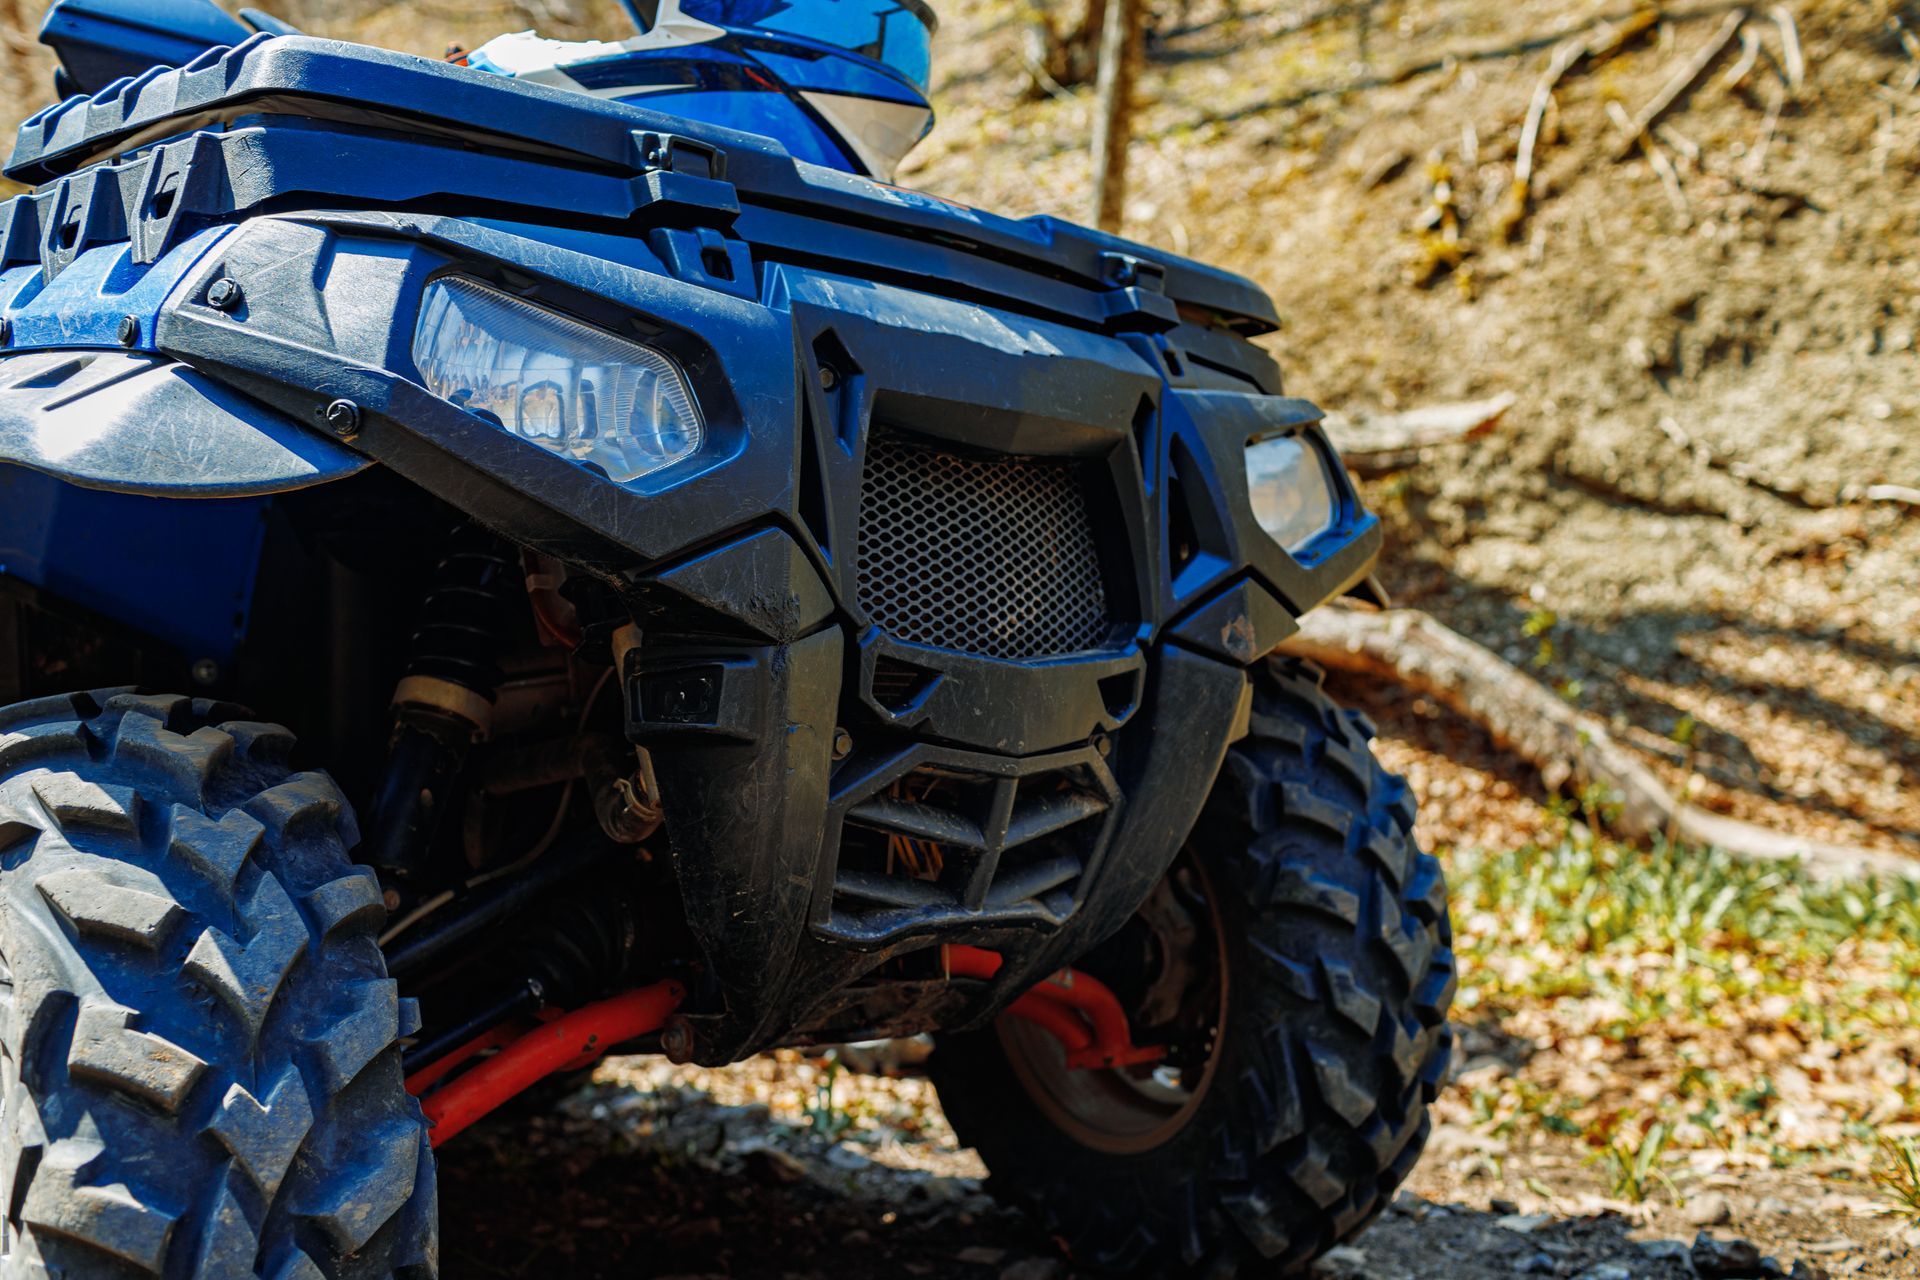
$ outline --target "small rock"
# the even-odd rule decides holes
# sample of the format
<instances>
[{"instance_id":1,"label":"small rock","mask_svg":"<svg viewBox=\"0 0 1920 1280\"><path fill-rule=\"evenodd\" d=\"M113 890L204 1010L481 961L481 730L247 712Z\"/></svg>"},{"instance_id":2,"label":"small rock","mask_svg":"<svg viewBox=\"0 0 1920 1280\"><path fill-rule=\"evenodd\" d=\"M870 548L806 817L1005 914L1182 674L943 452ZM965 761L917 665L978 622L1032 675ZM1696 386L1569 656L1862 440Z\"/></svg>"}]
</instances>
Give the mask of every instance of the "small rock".
<instances>
[{"instance_id":1,"label":"small rock","mask_svg":"<svg viewBox=\"0 0 1920 1280\"><path fill-rule=\"evenodd\" d=\"M745 1158L745 1166L749 1176L764 1185L791 1186L806 1180L808 1175L805 1165L795 1157L777 1148L763 1147L748 1152Z\"/></svg>"},{"instance_id":2,"label":"small rock","mask_svg":"<svg viewBox=\"0 0 1920 1280\"><path fill-rule=\"evenodd\" d=\"M856 1228L845 1233L841 1238L841 1244L849 1248L869 1245L872 1241L872 1234L864 1229Z\"/></svg>"},{"instance_id":3,"label":"small rock","mask_svg":"<svg viewBox=\"0 0 1920 1280\"><path fill-rule=\"evenodd\" d=\"M1690 1258L1695 1269L1704 1280L1756 1280L1767 1275L1759 1251L1751 1242L1741 1239L1722 1241L1703 1231L1697 1237L1690 1251Z\"/></svg>"},{"instance_id":4,"label":"small rock","mask_svg":"<svg viewBox=\"0 0 1920 1280\"><path fill-rule=\"evenodd\" d=\"M1018 1261L1002 1270L999 1280L1055 1280L1061 1273L1061 1266L1056 1260L1044 1258L1031 1258Z\"/></svg>"},{"instance_id":5,"label":"small rock","mask_svg":"<svg viewBox=\"0 0 1920 1280\"><path fill-rule=\"evenodd\" d=\"M1510 1200L1496 1197L1489 1201L1489 1208L1492 1213L1502 1216L1510 1216L1520 1213L1518 1204Z\"/></svg>"},{"instance_id":6,"label":"small rock","mask_svg":"<svg viewBox=\"0 0 1920 1280\"><path fill-rule=\"evenodd\" d=\"M1791 1203L1778 1197L1767 1197L1760 1200L1755 1208L1758 1213L1770 1216L1789 1216L1796 1212L1795 1206Z\"/></svg>"},{"instance_id":7,"label":"small rock","mask_svg":"<svg viewBox=\"0 0 1920 1280\"><path fill-rule=\"evenodd\" d=\"M1634 1280L1632 1272L1626 1265L1614 1262L1603 1262L1595 1265L1580 1273L1578 1280Z\"/></svg>"},{"instance_id":8,"label":"small rock","mask_svg":"<svg viewBox=\"0 0 1920 1280\"><path fill-rule=\"evenodd\" d=\"M1559 1270L1559 1264L1553 1256L1544 1252L1537 1252L1522 1259L1515 1267L1515 1273L1525 1275L1557 1275Z\"/></svg>"},{"instance_id":9,"label":"small rock","mask_svg":"<svg viewBox=\"0 0 1920 1280\"><path fill-rule=\"evenodd\" d=\"M1005 1259L1006 1250L997 1248L977 1245L963 1248L955 1256L956 1261L965 1264L992 1267L997 1266Z\"/></svg>"},{"instance_id":10,"label":"small rock","mask_svg":"<svg viewBox=\"0 0 1920 1280\"><path fill-rule=\"evenodd\" d=\"M1690 1247L1683 1242L1675 1240L1654 1240L1640 1243L1639 1249L1651 1260L1691 1265Z\"/></svg>"},{"instance_id":11,"label":"small rock","mask_svg":"<svg viewBox=\"0 0 1920 1280\"><path fill-rule=\"evenodd\" d=\"M1501 1229L1521 1234L1530 1234L1553 1221L1553 1215L1546 1213L1528 1214L1509 1214L1496 1219L1494 1225Z\"/></svg>"},{"instance_id":12,"label":"small rock","mask_svg":"<svg viewBox=\"0 0 1920 1280\"><path fill-rule=\"evenodd\" d=\"M1688 1223L1697 1227L1711 1227L1725 1224L1733 1220L1732 1202L1721 1192L1709 1191L1695 1197L1687 1202L1682 1215Z\"/></svg>"},{"instance_id":13,"label":"small rock","mask_svg":"<svg viewBox=\"0 0 1920 1280\"><path fill-rule=\"evenodd\" d=\"M1426 1200L1413 1192L1401 1191L1392 1200L1389 1207L1389 1213L1419 1221L1428 1216L1430 1205Z\"/></svg>"},{"instance_id":14,"label":"small rock","mask_svg":"<svg viewBox=\"0 0 1920 1280\"><path fill-rule=\"evenodd\" d=\"M1353 1246L1339 1246L1329 1251L1320 1258L1316 1268L1316 1274L1329 1277L1339 1277L1358 1280L1366 1275L1367 1257L1365 1251Z\"/></svg>"},{"instance_id":15,"label":"small rock","mask_svg":"<svg viewBox=\"0 0 1920 1280\"><path fill-rule=\"evenodd\" d=\"M1824 1268L1802 1261L1796 1261L1789 1275L1790 1280L1832 1280L1830 1272Z\"/></svg>"},{"instance_id":16,"label":"small rock","mask_svg":"<svg viewBox=\"0 0 1920 1280\"><path fill-rule=\"evenodd\" d=\"M874 1162L845 1144L837 1143L826 1149L824 1156L825 1162L837 1169L852 1172L863 1171L873 1166Z\"/></svg>"}]
</instances>

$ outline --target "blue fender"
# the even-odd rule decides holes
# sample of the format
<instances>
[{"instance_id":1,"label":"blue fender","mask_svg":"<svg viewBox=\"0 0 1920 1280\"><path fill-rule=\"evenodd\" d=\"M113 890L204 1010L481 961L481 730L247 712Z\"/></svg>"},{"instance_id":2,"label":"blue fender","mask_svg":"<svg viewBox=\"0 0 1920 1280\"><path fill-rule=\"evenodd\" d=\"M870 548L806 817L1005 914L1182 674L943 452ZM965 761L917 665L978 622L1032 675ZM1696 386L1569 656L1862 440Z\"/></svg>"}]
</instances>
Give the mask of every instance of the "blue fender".
<instances>
[{"instance_id":1,"label":"blue fender","mask_svg":"<svg viewBox=\"0 0 1920 1280\"><path fill-rule=\"evenodd\" d=\"M87 249L50 280L39 265L0 271L0 321L9 348L0 354L0 463L16 464L84 487L167 497L237 497L281 492L351 475L369 464L365 457L153 349L153 335L169 297L232 229L216 228L188 238L148 266L135 263L128 243Z\"/></svg>"},{"instance_id":2,"label":"blue fender","mask_svg":"<svg viewBox=\"0 0 1920 1280\"><path fill-rule=\"evenodd\" d=\"M0 462L21 465L82 487L161 497L233 497L272 494L343 477L366 467L367 460L174 361L139 353L52 349L0 358Z\"/></svg>"},{"instance_id":3,"label":"blue fender","mask_svg":"<svg viewBox=\"0 0 1920 1280\"><path fill-rule=\"evenodd\" d=\"M129 625L175 649L187 660L226 665L245 636L271 495L349 476L370 465L364 456L154 349L153 336L169 299L232 229L216 228L183 241L149 265L137 264L126 242L85 249L56 275L34 263L0 271L0 577L14 578Z\"/></svg>"}]
</instances>

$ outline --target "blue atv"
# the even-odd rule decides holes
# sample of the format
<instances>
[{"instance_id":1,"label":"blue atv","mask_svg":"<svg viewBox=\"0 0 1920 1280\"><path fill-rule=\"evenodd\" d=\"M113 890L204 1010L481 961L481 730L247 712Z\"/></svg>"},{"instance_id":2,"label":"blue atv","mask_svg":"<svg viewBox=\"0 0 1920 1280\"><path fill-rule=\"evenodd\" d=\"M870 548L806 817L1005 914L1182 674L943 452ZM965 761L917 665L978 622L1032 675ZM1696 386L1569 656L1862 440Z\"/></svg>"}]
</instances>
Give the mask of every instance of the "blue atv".
<instances>
[{"instance_id":1,"label":"blue atv","mask_svg":"<svg viewBox=\"0 0 1920 1280\"><path fill-rule=\"evenodd\" d=\"M1373 759L1367 720L1330 702L1313 668L1274 653L1308 608L1370 586L1381 539L1317 422L1253 339L1277 327L1272 301L1248 280L1052 219L1005 220L884 181L926 126L930 13L916 0L634 0L632 38L573 46L512 35L445 63L319 39L200 0L60 0L45 23L69 98L26 121L5 172L34 189L0 209L0 1278L418 1280L438 1274L434 1147L537 1081L619 1050L717 1066L776 1047L929 1035L931 1072L956 1130L1080 1266L1153 1275L1292 1275L1376 1215L1418 1158L1448 1062L1454 967L1441 871L1414 843L1409 792Z\"/></svg>"}]
</instances>

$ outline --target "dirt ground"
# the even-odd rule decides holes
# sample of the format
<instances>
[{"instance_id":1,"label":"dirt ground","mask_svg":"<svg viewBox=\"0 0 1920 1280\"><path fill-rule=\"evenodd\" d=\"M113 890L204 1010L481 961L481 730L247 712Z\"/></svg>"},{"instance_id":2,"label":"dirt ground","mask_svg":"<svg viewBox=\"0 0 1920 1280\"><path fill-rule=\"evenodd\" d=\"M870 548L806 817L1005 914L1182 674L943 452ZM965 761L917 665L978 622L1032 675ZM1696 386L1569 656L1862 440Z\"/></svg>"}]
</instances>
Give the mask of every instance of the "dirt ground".
<instances>
[{"instance_id":1,"label":"dirt ground","mask_svg":"<svg viewBox=\"0 0 1920 1280\"><path fill-rule=\"evenodd\" d=\"M606 1063L595 1080L556 1104L494 1119L442 1152L443 1251L448 1276L781 1280L891 1280L902 1275L952 1280L1064 1280L1077 1274L1023 1216L998 1205L982 1191L984 1170L970 1151L957 1148L924 1081L841 1079L839 1100L861 1116L854 1138L834 1145L812 1132L804 1117L819 1071L805 1062L767 1059L717 1074L634 1059ZM1688 1204L1612 1202L1594 1171L1566 1153L1493 1143L1470 1127L1442 1124L1408 1187L1372 1229L1319 1264L1320 1276L1345 1280L1485 1280L1516 1275L1577 1276L1590 1280L1665 1280L1699 1274L1920 1277L1920 1240L1870 1196L1842 1191L1816 1173L1700 1163ZM1729 1270L1693 1269L1690 1255L1704 1231ZM1743 1242L1752 1248L1753 1269L1737 1268Z\"/></svg>"}]
</instances>

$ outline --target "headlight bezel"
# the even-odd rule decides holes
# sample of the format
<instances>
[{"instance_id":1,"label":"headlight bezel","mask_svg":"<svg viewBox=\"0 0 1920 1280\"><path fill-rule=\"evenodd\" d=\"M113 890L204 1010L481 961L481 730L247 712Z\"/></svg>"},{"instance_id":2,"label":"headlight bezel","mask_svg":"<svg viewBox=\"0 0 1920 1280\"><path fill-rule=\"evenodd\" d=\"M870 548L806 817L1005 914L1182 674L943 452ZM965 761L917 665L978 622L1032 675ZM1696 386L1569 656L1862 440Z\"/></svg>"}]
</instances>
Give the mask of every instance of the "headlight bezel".
<instances>
[{"instance_id":1,"label":"headlight bezel","mask_svg":"<svg viewBox=\"0 0 1920 1280\"><path fill-rule=\"evenodd\" d=\"M457 268L436 273L422 284L409 347L413 379L430 394L519 441L624 488L647 492L701 467L716 443L716 423L678 345L627 335L541 293L518 293L478 274ZM448 371L461 372L460 364L434 364L429 328L454 310L453 322L504 350L518 343L523 354L536 354L534 342L520 341L537 335L544 362L524 363L515 371L524 378L560 371L554 366L572 366L571 383L549 375L527 381L514 399L517 422L509 423L494 405L476 405L470 389L456 386ZM648 465L635 466L632 458L608 456L605 447L621 436L617 419L605 434L597 429L618 411L626 386L614 381L614 395L601 393L596 382L577 377L581 369L631 371L652 381L678 413L678 429L690 437L682 444L663 444ZM492 329L439 300L462 294L469 306L505 313L520 330ZM528 430L525 408L542 391L554 404L552 432ZM592 412L596 430L577 434L572 421ZM624 439L646 451L646 438L626 432ZM489 364L479 357L465 363L468 374Z\"/></svg>"}]
</instances>

